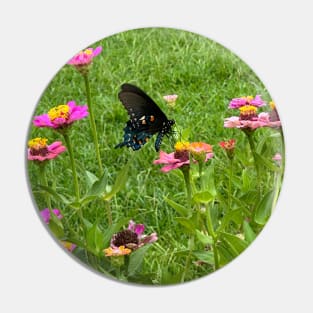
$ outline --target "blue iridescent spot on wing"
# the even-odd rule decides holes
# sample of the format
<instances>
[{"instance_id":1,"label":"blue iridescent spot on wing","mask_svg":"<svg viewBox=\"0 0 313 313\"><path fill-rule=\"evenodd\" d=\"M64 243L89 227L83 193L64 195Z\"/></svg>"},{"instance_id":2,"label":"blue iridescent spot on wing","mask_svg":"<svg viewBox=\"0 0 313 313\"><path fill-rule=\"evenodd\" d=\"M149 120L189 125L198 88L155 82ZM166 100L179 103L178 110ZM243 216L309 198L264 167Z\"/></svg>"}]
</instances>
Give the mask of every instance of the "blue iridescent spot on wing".
<instances>
[{"instance_id":1,"label":"blue iridescent spot on wing","mask_svg":"<svg viewBox=\"0 0 313 313\"><path fill-rule=\"evenodd\" d=\"M139 131L133 127L132 126L130 121L128 121L126 126L124 129L124 141L121 143L115 146L115 148L117 148L125 146L132 148L134 150L138 150L150 139L152 135L144 131Z\"/></svg>"}]
</instances>

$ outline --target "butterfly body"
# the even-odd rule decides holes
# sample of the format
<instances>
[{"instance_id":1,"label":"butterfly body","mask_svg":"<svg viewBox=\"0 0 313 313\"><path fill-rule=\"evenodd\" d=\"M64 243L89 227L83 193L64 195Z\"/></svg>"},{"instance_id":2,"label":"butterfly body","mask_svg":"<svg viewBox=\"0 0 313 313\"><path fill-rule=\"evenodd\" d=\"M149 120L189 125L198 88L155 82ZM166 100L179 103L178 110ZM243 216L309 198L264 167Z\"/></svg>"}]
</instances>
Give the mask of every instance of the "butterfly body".
<instances>
[{"instance_id":1,"label":"butterfly body","mask_svg":"<svg viewBox=\"0 0 313 313\"><path fill-rule=\"evenodd\" d=\"M134 150L139 150L154 134L159 133L155 142L155 150L159 151L162 140L164 136L170 134L172 130L171 128L175 121L173 120L168 120L166 116L152 99L144 92L136 86L129 84L123 84L118 95L120 100L127 111L130 118L124 129L124 141L116 146L115 148L126 146L130 147Z\"/></svg>"}]
</instances>

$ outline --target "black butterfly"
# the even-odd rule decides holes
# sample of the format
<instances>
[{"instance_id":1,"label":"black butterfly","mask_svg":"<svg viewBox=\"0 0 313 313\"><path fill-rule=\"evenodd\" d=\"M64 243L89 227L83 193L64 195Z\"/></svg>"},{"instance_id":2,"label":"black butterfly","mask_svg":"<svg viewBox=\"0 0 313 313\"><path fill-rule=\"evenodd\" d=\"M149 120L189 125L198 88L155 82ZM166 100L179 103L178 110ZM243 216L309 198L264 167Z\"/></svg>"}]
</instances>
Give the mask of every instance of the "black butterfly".
<instances>
[{"instance_id":1,"label":"black butterfly","mask_svg":"<svg viewBox=\"0 0 313 313\"><path fill-rule=\"evenodd\" d=\"M152 99L144 92L136 86L129 84L123 84L119 93L118 96L120 100L126 109L131 119L127 123L124 129L124 141L121 143L115 146L115 148L126 146L130 147L134 150L139 150L156 132L158 135L155 144L155 150L159 151L163 136L171 133L171 128L175 121L173 120L168 120L166 116Z\"/></svg>"}]
</instances>

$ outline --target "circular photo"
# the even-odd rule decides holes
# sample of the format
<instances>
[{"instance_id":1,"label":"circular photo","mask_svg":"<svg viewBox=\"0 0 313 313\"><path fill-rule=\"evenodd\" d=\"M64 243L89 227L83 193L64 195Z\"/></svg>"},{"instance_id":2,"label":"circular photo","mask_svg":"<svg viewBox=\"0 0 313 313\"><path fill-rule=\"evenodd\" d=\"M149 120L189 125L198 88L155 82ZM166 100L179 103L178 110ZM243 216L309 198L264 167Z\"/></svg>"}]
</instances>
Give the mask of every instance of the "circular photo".
<instances>
[{"instance_id":1,"label":"circular photo","mask_svg":"<svg viewBox=\"0 0 313 313\"><path fill-rule=\"evenodd\" d=\"M252 70L232 52L212 40L191 32L166 28L146 28L127 31L106 38L85 48L67 60L45 89L32 115L27 136L26 163L30 190L38 216L62 249L87 268L107 278L126 283L160 286L189 282L208 275L222 268L242 253L255 239L262 230L273 212L281 189L285 160L284 137L277 108L267 89Z\"/></svg>"}]
</instances>

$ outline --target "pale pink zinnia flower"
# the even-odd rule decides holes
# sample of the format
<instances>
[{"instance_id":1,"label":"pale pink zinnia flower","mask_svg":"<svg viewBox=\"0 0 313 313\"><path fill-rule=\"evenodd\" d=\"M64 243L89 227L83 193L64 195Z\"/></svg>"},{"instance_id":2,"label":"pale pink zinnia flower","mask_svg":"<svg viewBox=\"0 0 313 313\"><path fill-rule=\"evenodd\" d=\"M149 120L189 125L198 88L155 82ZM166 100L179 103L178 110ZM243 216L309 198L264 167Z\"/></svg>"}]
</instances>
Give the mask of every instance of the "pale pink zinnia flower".
<instances>
[{"instance_id":1,"label":"pale pink zinnia flower","mask_svg":"<svg viewBox=\"0 0 313 313\"><path fill-rule=\"evenodd\" d=\"M163 98L167 103L170 107L174 107L176 103L176 101L178 97L178 95L174 94L172 95L167 95L163 96Z\"/></svg>"},{"instance_id":2,"label":"pale pink zinnia flower","mask_svg":"<svg viewBox=\"0 0 313 313\"><path fill-rule=\"evenodd\" d=\"M44 161L56 158L57 156L66 150L66 147L62 145L62 142L58 141L54 142L50 145L47 145L47 139L38 137L33 139L29 140L28 145L28 160Z\"/></svg>"},{"instance_id":3,"label":"pale pink zinnia flower","mask_svg":"<svg viewBox=\"0 0 313 313\"><path fill-rule=\"evenodd\" d=\"M194 142L190 143L188 150L196 161L203 161L205 162L212 158L214 154L212 152L212 146L209 144L202 142Z\"/></svg>"},{"instance_id":4,"label":"pale pink zinnia flower","mask_svg":"<svg viewBox=\"0 0 313 313\"><path fill-rule=\"evenodd\" d=\"M282 159L282 157L280 153L276 153L272 159L276 161L281 161Z\"/></svg>"},{"instance_id":5,"label":"pale pink zinnia flower","mask_svg":"<svg viewBox=\"0 0 313 313\"><path fill-rule=\"evenodd\" d=\"M76 105L75 101L71 101L66 104L60 105L49 110L47 114L36 116L34 118L33 124L37 127L47 127L56 129L63 128L67 127L73 123L74 121L82 119L88 115L88 109L87 105L80 106Z\"/></svg>"},{"instance_id":6,"label":"pale pink zinnia flower","mask_svg":"<svg viewBox=\"0 0 313 313\"><path fill-rule=\"evenodd\" d=\"M224 127L227 128L245 128L256 129L262 127L278 127L282 126L280 121L276 121L272 122L269 117L269 113L265 112L263 112L258 115L252 119L242 119L238 116L233 116L225 119L224 122Z\"/></svg>"}]
</instances>

